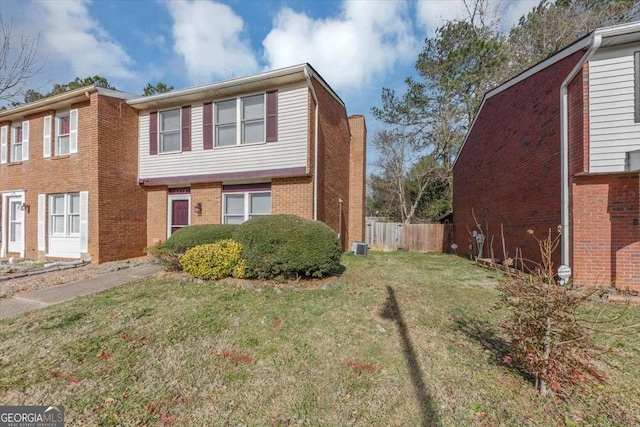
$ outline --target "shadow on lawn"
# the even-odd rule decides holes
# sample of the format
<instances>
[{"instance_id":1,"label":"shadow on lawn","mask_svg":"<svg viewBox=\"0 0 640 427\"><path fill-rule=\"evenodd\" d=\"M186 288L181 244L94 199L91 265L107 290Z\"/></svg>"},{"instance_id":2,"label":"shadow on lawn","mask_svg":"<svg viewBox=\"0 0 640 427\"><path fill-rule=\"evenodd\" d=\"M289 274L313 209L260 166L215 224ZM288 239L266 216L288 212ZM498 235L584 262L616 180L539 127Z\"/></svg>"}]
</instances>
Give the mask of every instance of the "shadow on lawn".
<instances>
[{"instance_id":1,"label":"shadow on lawn","mask_svg":"<svg viewBox=\"0 0 640 427\"><path fill-rule=\"evenodd\" d=\"M469 338L478 343L486 350L490 351L494 363L499 366L508 369L524 378L527 382L535 383L535 378L529 374L513 366L509 365L504 362L505 357L509 354L510 347L508 342L500 336L494 327L487 321L466 316L454 317L453 321L457 329L463 333Z\"/></svg>"},{"instance_id":2,"label":"shadow on lawn","mask_svg":"<svg viewBox=\"0 0 640 427\"><path fill-rule=\"evenodd\" d=\"M478 343L486 350L490 351L496 364L503 365L503 361L509 352L509 345L504 339L500 337L494 327L486 321L466 316L460 316L453 319L456 329L464 333L469 338Z\"/></svg>"},{"instance_id":3,"label":"shadow on lawn","mask_svg":"<svg viewBox=\"0 0 640 427\"><path fill-rule=\"evenodd\" d=\"M416 397L421 407L422 421L422 426L438 426L439 422L437 414L436 405L424 381L422 371L419 365L413 345L409 336L408 330L393 289L391 286L387 286L388 295L384 306L380 313L381 317L392 320L397 324L403 351L415 391Z\"/></svg>"}]
</instances>

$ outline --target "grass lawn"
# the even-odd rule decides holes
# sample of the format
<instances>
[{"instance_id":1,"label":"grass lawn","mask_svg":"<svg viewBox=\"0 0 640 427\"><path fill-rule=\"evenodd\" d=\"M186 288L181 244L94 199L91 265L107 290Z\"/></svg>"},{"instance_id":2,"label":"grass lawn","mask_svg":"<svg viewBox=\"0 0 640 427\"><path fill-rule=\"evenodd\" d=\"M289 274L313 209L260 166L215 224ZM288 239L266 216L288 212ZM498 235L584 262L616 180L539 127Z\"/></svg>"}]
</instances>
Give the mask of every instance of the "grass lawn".
<instances>
[{"instance_id":1,"label":"grass lawn","mask_svg":"<svg viewBox=\"0 0 640 427\"><path fill-rule=\"evenodd\" d=\"M497 298L495 274L454 256L371 252L365 257L343 256L346 271L341 281L331 289L301 290L250 289L173 280L147 280L12 319L0 321L0 404L64 404L68 426L104 425L255 426L313 425L446 426L584 426L640 425L640 334L616 336L615 352L606 356L609 383L565 400L539 397L528 379L500 363L506 351L498 325L504 313L488 311ZM628 323L640 323L640 308L632 308L626 313Z\"/></svg>"}]
</instances>

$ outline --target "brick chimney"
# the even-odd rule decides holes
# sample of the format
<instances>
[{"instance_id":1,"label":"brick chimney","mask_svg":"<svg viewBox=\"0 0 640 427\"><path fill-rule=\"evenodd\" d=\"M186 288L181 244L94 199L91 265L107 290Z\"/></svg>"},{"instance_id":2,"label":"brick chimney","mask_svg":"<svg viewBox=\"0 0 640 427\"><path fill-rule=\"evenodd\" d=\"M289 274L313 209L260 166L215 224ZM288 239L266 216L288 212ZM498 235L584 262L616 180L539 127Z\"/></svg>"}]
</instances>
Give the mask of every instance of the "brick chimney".
<instances>
[{"instance_id":1,"label":"brick chimney","mask_svg":"<svg viewBox=\"0 0 640 427\"><path fill-rule=\"evenodd\" d=\"M364 116L360 115L353 115L348 118L351 135L350 148L349 189L350 200L348 202L349 216L348 235L350 240L349 244L355 241L364 241L365 213L366 166L366 126Z\"/></svg>"}]
</instances>

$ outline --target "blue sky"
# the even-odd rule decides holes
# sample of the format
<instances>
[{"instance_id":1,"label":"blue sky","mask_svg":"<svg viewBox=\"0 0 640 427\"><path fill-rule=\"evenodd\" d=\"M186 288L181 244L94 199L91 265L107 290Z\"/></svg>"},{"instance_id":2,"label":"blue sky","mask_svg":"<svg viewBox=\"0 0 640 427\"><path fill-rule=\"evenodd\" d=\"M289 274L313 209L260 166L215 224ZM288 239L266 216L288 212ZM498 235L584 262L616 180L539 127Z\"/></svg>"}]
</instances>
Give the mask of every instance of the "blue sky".
<instances>
[{"instance_id":1,"label":"blue sky","mask_svg":"<svg viewBox=\"0 0 640 427\"><path fill-rule=\"evenodd\" d=\"M162 81L178 89L307 62L313 65L346 103L349 114L366 114L370 141L374 132L381 127L370 115L371 107L379 104L382 87L391 87L403 91L405 77L413 74L413 65L424 42L444 20L464 16L464 5L460 0L405 1L401 0L305 1L206 0L160 1L152 0L132 1L0 0L0 12L3 22L12 24L14 36L39 37L39 51L44 65L43 72L29 83L45 93L55 83L65 83L77 77L101 75L120 90L140 94L147 83ZM501 27L507 29L537 4L539 0L487 0L501 20Z\"/></svg>"}]
</instances>

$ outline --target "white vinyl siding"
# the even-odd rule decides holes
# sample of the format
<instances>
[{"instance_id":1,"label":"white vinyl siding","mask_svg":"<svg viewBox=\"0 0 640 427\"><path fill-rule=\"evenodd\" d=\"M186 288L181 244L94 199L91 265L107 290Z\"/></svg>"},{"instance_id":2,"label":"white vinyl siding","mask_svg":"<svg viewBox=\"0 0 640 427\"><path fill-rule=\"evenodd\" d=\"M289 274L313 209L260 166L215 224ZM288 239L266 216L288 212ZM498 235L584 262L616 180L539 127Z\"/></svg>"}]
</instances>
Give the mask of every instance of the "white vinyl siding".
<instances>
[{"instance_id":1,"label":"white vinyl siding","mask_svg":"<svg viewBox=\"0 0 640 427\"><path fill-rule=\"evenodd\" d=\"M626 152L640 150L640 123L635 123L634 90L635 79L634 64L634 51L640 51L640 45L619 48L603 49L597 52L589 62L589 135L590 145L589 156L590 162L589 171L593 173L602 172L621 172L625 170Z\"/></svg>"},{"instance_id":2,"label":"white vinyl siding","mask_svg":"<svg viewBox=\"0 0 640 427\"><path fill-rule=\"evenodd\" d=\"M208 150L203 150L203 108L202 103L192 104L191 114L192 151L179 153L180 160L176 161L176 156L149 156L149 112L141 112L139 120L139 173L141 178L168 177L254 171L300 167L307 167L308 127L308 88L305 83L291 87L279 88L278 97L278 141L272 143L256 144L242 144L232 147Z\"/></svg>"}]
</instances>

